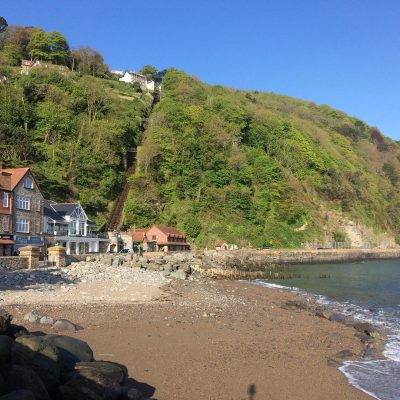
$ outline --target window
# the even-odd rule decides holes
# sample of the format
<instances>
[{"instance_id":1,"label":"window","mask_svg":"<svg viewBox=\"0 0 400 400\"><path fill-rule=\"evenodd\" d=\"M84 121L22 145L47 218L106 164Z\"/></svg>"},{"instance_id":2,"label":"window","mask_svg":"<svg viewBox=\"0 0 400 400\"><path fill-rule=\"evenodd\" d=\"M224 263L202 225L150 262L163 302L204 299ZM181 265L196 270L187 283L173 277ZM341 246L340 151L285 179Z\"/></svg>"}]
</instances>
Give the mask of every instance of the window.
<instances>
[{"instance_id":1,"label":"window","mask_svg":"<svg viewBox=\"0 0 400 400\"><path fill-rule=\"evenodd\" d=\"M38 234L40 234L41 230L41 228L40 230L41 226L40 221L36 220L35 223L35 232Z\"/></svg>"},{"instance_id":2,"label":"window","mask_svg":"<svg viewBox=\"0 0 400 400\"><path fill-rule=\"evenodd\" d=\"M33 182L31 178L25 178L24 187L29 189L33 189Z\"/></svg>"},{"instance_id":3,"label":"window","mask_svg":"<svg viewBox=\"0 0 400 400\"><path fill-rule=\"evenodd\" d=\"M41 210L41 203L40 199L37 199L36 202L36 211L40 212Z\"/></svg>"},{"instance_id":4,"label":"window","mask_svg":"<svg viewBox=\"0 0 400 400\"><path fill-rule=\"evenodd\" d=\"M84 222L79 222L79 234L82 236L86 235L85 234L85 226Z\"/></svg>"},{"instance_id":5,"label":"window","mask_svg":"<svg viewBox=\"0 0 400 400\"><path fill-rule=\"evenodd\" d=\"M17 196L17 208L20 209L26 210L30 210L30 201L27 197L21 196Z\"/></svg>"},{"instance_id":6,"label":"window","mask_svg":"<svg viewBox=\"0 0 400 400\"><path fill-rule=\"evenodd\" d=\"M157 236L156 235L152 235L152 239L153 241L157 239Z\"/></svg>"},{"instance_id":7,"label":"window","mask_svg":"<svg viewBox=\"0 0 400 400\"><path fill-rule=\"evenodd\" d=\"M3 218L3 230L5 231L9 231L10 229L10 224L9 217L8 215L4 215Z\"/></svg>"},{"instance_id":8,"label":"window","mask_svg":"<svg viewBox=\"0 0 400 400\"><path fill-rule=\"evenodd\" d=\"M29 221L26 219L17 217L16 220L16 231L22 233L29 233Z\"/></svg>"},{"instance_id":9,"label":"window","mask_svg":"<svg viewBox=\"0 0 400 400\"><path fill-rule=\"evenodd\" d=\"M9 206L9 193L5 192L3 192L3 206L4 208L8 208Z\"/></svg>"}]
</instances>

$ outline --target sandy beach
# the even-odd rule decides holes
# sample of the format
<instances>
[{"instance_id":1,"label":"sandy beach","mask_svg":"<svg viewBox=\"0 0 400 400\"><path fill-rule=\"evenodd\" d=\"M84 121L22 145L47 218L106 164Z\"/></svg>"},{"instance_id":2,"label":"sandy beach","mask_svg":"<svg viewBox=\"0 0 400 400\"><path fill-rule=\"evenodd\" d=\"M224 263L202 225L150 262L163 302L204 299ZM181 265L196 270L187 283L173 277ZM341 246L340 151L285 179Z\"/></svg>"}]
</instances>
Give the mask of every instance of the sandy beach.
<instances>
[{"instance_id":1,"label":"sandy beach","mask_svg":"<svg viewBox=\"0 0 400 400\"><path fill-rule=\"evenodd\" d=\"M24 314L34 309L56 318L67 318L85 329L70 334L88 342L94 350L95 358L123 363L128 367L130 377L137 381L138 386L147 397L161 400L182 399L305 399L309 400L366 399L371 398L349 385L346 379L328 359L346 348L358 357L363 348L353 328L318 317L307 307L293 307L289 301L308 302L302 297L286 292L235 281L200 281L191 282L172 279L162 283L154 281L151 288L143 286L143 282L131 282L113 301L93 296L89 299L80 293L91 293L87 282L71 284L74 300L65 297L66 290L61 287L46 294L34 290L2 291L2 305L14 315L14 322L22 324L32 331L54 332L50 327L27 324L23 319ZM107 295L107 285L96 282L97 288Z\"/></svg>"}]
</instances>

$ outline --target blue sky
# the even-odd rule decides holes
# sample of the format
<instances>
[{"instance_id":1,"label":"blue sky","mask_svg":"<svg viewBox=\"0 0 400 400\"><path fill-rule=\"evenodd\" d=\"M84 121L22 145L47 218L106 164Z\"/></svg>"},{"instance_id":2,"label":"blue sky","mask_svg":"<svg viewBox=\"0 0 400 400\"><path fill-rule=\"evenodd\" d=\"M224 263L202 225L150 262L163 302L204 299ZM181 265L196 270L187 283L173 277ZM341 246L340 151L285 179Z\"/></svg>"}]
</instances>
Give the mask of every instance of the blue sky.
<instances>
[{"instance_id":1,"label":"blue sky","mask_svg":"<svg viewBox=\"0 0 400 400\"><path fill-rule=\"evenodd\" d=\"M200 1L182 0L122 1L86 0L3 0L0 13L10 24L39 26L47 30L60 30L68 39L71 47L83 45L95 48L100 51L112 69L138 69L146 63L162 68L173 66L212 84L219 84L236 88L275 92L331 105L378 127L387 135L400 140L400 1L396 0L246 0L204 0Z\"/></svg>"}]
</instances>

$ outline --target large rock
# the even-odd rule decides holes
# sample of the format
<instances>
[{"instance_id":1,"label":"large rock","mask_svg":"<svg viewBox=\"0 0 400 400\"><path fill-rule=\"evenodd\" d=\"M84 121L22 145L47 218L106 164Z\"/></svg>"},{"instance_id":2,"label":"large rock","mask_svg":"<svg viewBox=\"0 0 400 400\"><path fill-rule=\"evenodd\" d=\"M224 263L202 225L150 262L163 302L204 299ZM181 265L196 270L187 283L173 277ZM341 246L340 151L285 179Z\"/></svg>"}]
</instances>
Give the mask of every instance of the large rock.
<instances>
[{"instance_id":1,"label":"large rock","mask_svg":"<svg viewBox=\"0 0 400 400\"><path fill-rule=\"evenodd\" d=\"M59 400L116 400L119 398L121 391L120 386L114 382L108 379L103 375L92 371L92 373L86 377L77 374L65 384L59 388Z\"/></svg>"},{"instance_id":2,"label":"large rock","mask_svg":"<svg viewBox=\"0 0 400 400\"><path fill-rule=\"evenodd\" d=\"M34 324L38 324L40 321L44 316L43 314L36 310L33 310L24 315L23 319L28 322Z\"/></svg>"},{"instance_id":3,"label":"large rock","mask_svg":"<svg viewBox=\"0 0 400 400\"><path fill-rule=\"evenodd\" d=\"M9 337L14 338L14 339L18 337L23 336L29 335L29 334L28 330L24 327L19 325L11 324L6 332L6 333Z\"/></svg>"},{"instance_id":4,"label":"large rock","mask_svg":"<svg viewBox=\"0 0 400 400\"><path fill-rule=\"evenodd\" d=\"M17 390L2 396L0 396L0 400L36 400L36 398L33 392L29 390Z\"/></svg>"},{"instance_id":5,"label":"large rock","mask_svg":"<svg viewBox=\"0 0 400 400\"><path fill-rule=\"evenodd\" d=\"M347 317L345 315L338 313L334 313L329 317L329 321L331 321L344 324L347 322Z\"/></svg>"},{"instance_id":6,"label":"large rock","mask_svg":"<svg viewBox=\"0 0 400 400\"><path fill-rule=\"evenodd\" d=\"M9 362L11 354L11 349L13 342L13 341L9 336L5 335L0 335L0 364L3 364Z\"/></svg>"},{"instance_id":7,"label":"large rock","mask_svg":"<svg viewBox=\"0 0 400 400\"><path fill-rule=\"evenodd\" d=\"M68 331L75 332L82 329L81 327L75 324L70 321L65 319L60 319L62 320L58 320L53 324L52 328L56 330L57 331Z\"/></svg>"},{"instance_id":8,"label":"large rock","mask_svg":"<svg viewBox=\"0 0 400 400\"><path fill-rule=\"evenodd\" d=\"M7 368L7 370L3 370L2 373L5 379L10 390L14 391L17 390L27 390L32 392L37 400L52 400L41 378L30 366L24 365L13 365Z\"/></svg>"},{"instance_id":9,"label":"large rock","mask_svg":"<svg viewBox=\"0 0 400 400\"><path fill-rule=\"evenodd\" d=\"M80 362L76 364L75 369L82 376L89 378L93 372L98 373L104 375L108 379L116 383L122 383L126 381L127 377L127 371L126 367L116 363L105 361L95 361L91 362Z\"/></svg>"},{"instance_id":10,"label":"large rock","mask_svg":"<svg viewBox=\"0 0 400 400\"><path fill-rule=\"evenodd\" d=\"M145 400L145 399L143 395L140 391L134 388L123 387L121 391L121 394L119 400Z\"/></svg>"},{"instance_id":11,"label":"large rock","mask_svg":"<svg viewBox=\"0 0 400 400\"><path fill-rule=\"evenodd\" d=\"M89 345L85 342L81 340L67 336L55 335L48 335L44 337L45 341L49 343L58 349L58 358L60 367L62 372L72 371L74 368L76 363L81 362L90 362L94 360L93 356L93 352Z\"/></svg>"},{"instance_id":12,"label":"large rock","mask_svg":"<svg viewBox=\"0 0 400 400\"><path fill-rule=\"evenodd\" d=\"M12 316L4 309L0 308L0 334L5 333L8 329L10 326L12 320Z\"/></svg>"},{"instance_id":13,"label":"large rock","mask_svg":"<svg viewBox=\"0 0 400 400\"><path fill-rule=\"evenodd\" d=\"M40 336L30 336L22 336L16 339L15 340L12 346L11 358L13 363L16 364L28 365L39 375L50 394L53 394L59 384L60 375L59 360L59 353L57 348Z\"/></svg>"},{"instance_id":14,"label":"large rock","mask_svg":"<svg viewBox=\"0 0 400 400\"><path fill-rule=\"evenodd\" d=\"M182 270L178 270L173 272L172 273L171 271L170 276L177 279L186 280L187 278L187 274Z\"/></svg>"}]
</instances>

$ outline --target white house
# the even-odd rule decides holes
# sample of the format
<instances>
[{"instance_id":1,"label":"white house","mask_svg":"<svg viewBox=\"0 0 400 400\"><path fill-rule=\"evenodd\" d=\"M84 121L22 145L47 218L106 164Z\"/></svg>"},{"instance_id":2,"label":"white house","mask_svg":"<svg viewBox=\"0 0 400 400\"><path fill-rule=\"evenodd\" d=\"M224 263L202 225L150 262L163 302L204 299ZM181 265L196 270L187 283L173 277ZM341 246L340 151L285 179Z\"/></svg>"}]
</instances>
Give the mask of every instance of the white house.
<instances>
[{"instance_id":1,"label":"white house","mask_svg":"<svg viewBox=\"0 0 400 400\"><path fill-rule=\"evenodd\" d=\"M102 252L106 250L109 240L91 232L96 225L88 219L80 203L56 203L45 199L44 210L44 224L47 243L51 245L59 245L65 247L67 255L76 254L81 254Z\"/></svg>"},{"instance_id":2,"label":"white house","mask_svg":"<svg viewBox=\"0 0 400 400\"><path fill-rule=\"evenodd\" d=\"M154 81L148 81L146 77L133 71L126 71L123 75L119 80L120 81L132 84L136 82L140 84L142 90L154 90L155 86Z\"/></svg>"}]
</instances>

